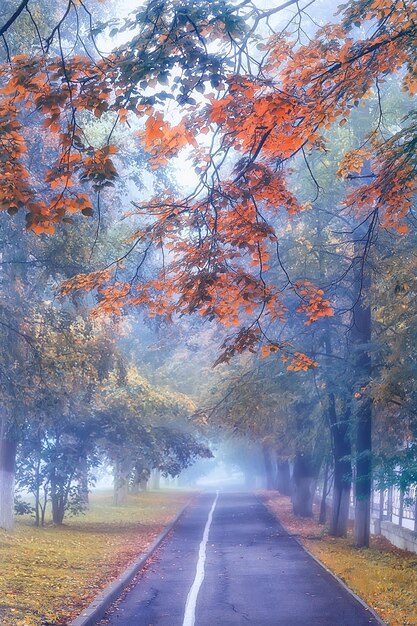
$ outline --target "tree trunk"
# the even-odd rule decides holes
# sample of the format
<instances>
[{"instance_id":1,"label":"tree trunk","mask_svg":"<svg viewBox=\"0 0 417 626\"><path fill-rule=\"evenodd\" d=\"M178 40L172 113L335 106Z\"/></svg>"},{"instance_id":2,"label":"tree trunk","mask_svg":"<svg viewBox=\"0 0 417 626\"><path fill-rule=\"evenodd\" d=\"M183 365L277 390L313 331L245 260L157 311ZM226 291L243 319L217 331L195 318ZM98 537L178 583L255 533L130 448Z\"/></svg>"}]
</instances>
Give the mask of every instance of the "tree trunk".
<instances>
[{"instance_id":1,"label":"tree trunk","mask_svg":"<svg viewBox=\"0 0 417 626\"><path fill-rule=\"evenodd\" d=\"M152 490L158 490L160 487L160 470L157 468L153 468L155 469L152 469L149 481L149 488Z\"/></svg>"},{"instance_id":2,"label":"tree trunk","mask_svg":"<svg viewBox=\"0 0 417 626\"><path fill-rule=\"evenodd\" d=\"M65 504L63 496L61 487L56 479L56 473L55 468L52 468L51 475L50 491L52 510L52 520L55 525L62 525L64 517L65 511Z\"/></svg>"},{"instance_id":3,"label":"tree trunk","mask_svg":"<svg viewBox=\"0 0 417 626\"><path fill-rule=\"evenodd\" d=\"M38 527L40 526L41 514L40 491L40 458L38 458L36 466L35 475L34 496L35 494L35 526Z\"/></svg>"},{"instance_id":4,"label":"tree trunk","mask_svg":"<svg viewBox=\"0 0 417 626\"><path fill-rule=\"evenodd\" d=\"M323 489L321 501L320 505L319 522L321 524L325 524L327 516L327 501L328 481L329 465L329 461L327 460L325 465L324 474L323 485Z\"/></svg>"},{"instance_id":5,"label":"tree trunk","mask_svg":"<svg viewBox=\"0 0 417 626\"><path fill-rule=\"evenodd\" d=\"M339 537L343 537L347 535L349 517L350 495L352 483L352 448L350 431L351 411L346 406L339 419L336 409L336 400L334 392L330 392L327 396L328 407L327 408L327 416L330 429L334 464L334 472L332 506L332 510L329 533L333 536ZM325 344L326 354L331 356L332 352L332 346L329 321L326 320Z\"/></svg>"},{"instance_id":6,"label":"tree trunk","mask_svg":"<svg viewBox=\"0 0 417 626\"><path fill-rule=\"evenodd\" d=\"M87 455L83 455L80 460L79 464L78 473L78 480L80 487L80 491L83 504L86 509L90 508L89 507L89 481L88 462Z\"/></svg>"},{"instance_id":7,"label":"tree trunk","mask_svg":"<svg viewBox=\"0 0 417 626\"><path fill-rule=\"evenodd\" d=\"M131 464L125 461L121 460L116 460L114 467L114 482L113 503L115 506L119 506L125 503L127 499L129 490L129 478L131 470Z\"/></svg>"},{"instance_id":8,"label":"tree trunk","mask_svg":"<svg viewBox=\"0 0 417 626\"><path fill-rule=\"evenodd\" d=\"M330 534L339 537L346 536L349 518L350 494L352 483L352 447L350 423L351 419L351 412L347 407L338 414L336 407L336 396L331 390L327 396L327 417L330 429L334 466L332 509L330 524ZM326 354L330 359L333 355L331 324L329 318L325 318L325 323L324 341ZM320 244L322 243L322 235L323 229L320 219L320 212L319 212L317 237ZM321 273L324 273L323 253L319 251L319 264ZM330 372L328 383L331 383L334 375ZM339 397L343 397L343 392Z\"/></svg>"},{"instance_id":9,"label":"tree trunk","mask_svg":"<svg viewBox=\"0 0 417 626\"><path fill-rule=\"evenodd\" d=\"M264 462L266 482L266 489L270 490L274 489L276 485L275 480L275 471L274 462L272 454L271 446L267 444L262 444L262 451Z\"/></svg>"},{"instance_id":10,"label":"tree trunk","mask_svg":"<svg viewBox=\"0 0 417 626\"><path fill-rule=\"evenodd\" d=\"M12 327L5 325L2 329L0 341L0 350L2 354L2 369L10 373L10 377L3 381L5 388L5 397L9 399L12 408L8 416L1 406L0 413L0 528L10 531L14 526L14 503L17 443L19 438L21 414L18 420L14 420L13 411L17 410L15 382L13 374L17 365L17 371L21 372L22 365L26 360L26 347L22 350L22 341L20 333L16 331L25 318L25 309L22 305L26 292L22 287L25 283L27 267L26 263L14 263L17 259L26 260L27 246L28 239L17 237L11 222L4 232L3 230L1 280L1 292L4 300L9 301L16 312Z\"/></svg>"},{"instance_id":11,"label":"tree trunk","mask_svg":"<svg viewBox=\"0 0 417 626\"><path fill-rule=\"evenodd\" d=\"M357 547L369 547L370 531L370 505L368 499L357 499L355 505L354 537L355 545Z\"/></svg>"},{"instance_id":12,"label":"tree trunk","mask_svg":"<svg viewBox=\"0 0 417 626\"><path fill-rule=\"evenodd\" d=\"M13 530L14 524L14 501L17 442L7 431L7 419L5 415L1 415L0 418L0 528L9 531Z\"/></svg>"},{"instance_id":13,"label":"tree trunk","mask_svg":"<svg viewBox=\"0 0 417 626\"><path fill-rule=\"evenodd\" d=\"M332 513L330 527L330 535L338 537L343 537L347 535L349 517L350 495L352 482L351 445L349 428L350 418L350 412L346 411L343 421L337 421L334 398L333 394L330 394L329 419L331 426L331 432L333 448L334 462L334 471L333 492Z\"/></svg>"},{"instance_id":14,"label":"tree trunk","mask_svg":"<svg viewBox=\"0 0 417 626\"><path fill-rule=\"evenodd\" d=\"M42 527L45 525L45 520L46 510L48 502L48 485L44 483L43 492L43 502L40 502L41 516L40 522Z\"/></svg>"},{"instance_id":15,"label":"tree trunk","mask_svg":"<svg viewBox=\"0 0 417 626\"><path fill-rule=\"evenodd\" d=\"M57 493L52 493L52 489L51 492L52 514L52 520L55 525L62 525L65 513L65 509L62 496Z\"/></svg>"},{"instance_id":16,"label":"tree trunk","mask_svg":"<svg viewBox=\"0 0 417 626\"><path fill-rule=\"evenodd\" d=\"M133 478L130 490L132 494L137 494L141 491L145 491L146 490L149 477L150 473L148 469L140 462L135 464L133 475Z\"/></svg>"},{"instance_id":17,"label":"tree trunk","mask_svg":"<svg viewBox=\"0 0 417 626\"><path fill-rule=\"evenodd\" d=\"M282 461L277 460L277 474L276 487L279 492L284 495L291 496L291 484L290 469L288 460Z\"/></svg>"},{"instance_id":18,"label":"tree trunk","mask_svg":"<svg viewBox=\"0 0 417 626\"><path fill-rule=\"evenodd\" d=\"M140 489L140 481L136 479L136 476L131 483L130 488L130 492L132 495L136 495L139 493Z\"/></svg>"},{"instance_id":19,"label":"tree trunk","mask_svg":"<svg viewBox=\"0 0 417 626\"><path fill-rule=\"evenodd\" d=\"M317 474L313 464L306 454L297 454L295 459L292 480L293 489L292 490L292 496L293 510L294 514L303 517L313 517L313 502L317 479Z\"/></svg>"},{"instance_id":20,"label":"tree trunk","mask_svg":"<svg viewBox=\"0 0 417 626\"><path fill-rule=\"evenodd\" d=\"M357 459L356 464L356 491L355 512L354 535L356 547L368 547L370 536L370 514L371 498L372 478L371 455L372 447L371 442L372 416L371 402L366 400L358 418L356 448Z\"/></svg>"},{"instance_id":21,"label":"tree trunk","mask_svg":"<svg viewBox=\"0 0 417 626\"><path fill-rule=\"evenodd\" d=\"M14 526L14 503L15 481L17 442L9 438L0 431L0 528L10 532ZM3 430L2 425L0 425L0 429Z\"/></svg>"},{"instance_id":22,"label":"tree trunk","mask_svg":"<svg viewBox=\"0 0 417 626\"><path fill-rule=\"evenodd\" d=\"M346 485L338 486L334 485L333 490L332 514L329 534L336 537L345 537L347 534L349 518L350 500L350 487L344 486Z\"/></svg>"},{"instance_id":23,"label":"tree trunk","mask_svg":"<svg viewBox=\"0 0 417 626\"><path fill-rule=\"evenodd\" d=\"M358 406L356 424L356 495L354 532L355 546L360 547L368 547L370 535L370 514L372 479L371 457L372 453L372 400L367 389L363 394L362 389L368 385L372 374L372 367L369 345L371 341L371 311L369 306L365 305L361 296L354 305L353 312L353 321L350 333L355 352L355 375L360 387L359 392L363 395L358 401ZM365 268L362 275L362 259L357 259L355 270L355 275L358 292L362 291L366 294L370 288L369 270Z\"/></svg>"},{"instance_id":24,"label":"tree trunk","mask_svg":"<svg viewBox=\"0 0 417 626\"><path fill-rule=\"evenodd\" d=\"M62 525L64 517L65 511L64 503L62 496L59 492L56 485L51 481L51 494L52 516L52 520L55 525Z\"/></svg>"}]
</instances>

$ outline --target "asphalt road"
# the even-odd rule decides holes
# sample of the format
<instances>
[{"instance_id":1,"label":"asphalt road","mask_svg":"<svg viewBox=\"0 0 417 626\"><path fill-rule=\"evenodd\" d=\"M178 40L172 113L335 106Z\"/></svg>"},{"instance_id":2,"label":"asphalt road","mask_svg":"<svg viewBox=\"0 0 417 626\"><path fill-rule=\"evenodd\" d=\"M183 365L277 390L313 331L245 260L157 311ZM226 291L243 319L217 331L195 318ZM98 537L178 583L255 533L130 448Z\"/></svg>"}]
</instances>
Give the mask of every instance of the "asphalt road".
<instances>
[{"instance_id":1,"label":"asphalt road","mask_svg":"<svg viewBox=\"0 0 417 626\"><path fill-rule=\"evenodd\" d=\"M362 626L380 623L353 596L307 554L303 549L281 526L254 495L222 493L216 499L216 494L204 494L186 511L171 535L160 548L135 585L106 617L109 626L206 626L233 626L250 624L254 626Z\"/></svg>"}]
</instances>

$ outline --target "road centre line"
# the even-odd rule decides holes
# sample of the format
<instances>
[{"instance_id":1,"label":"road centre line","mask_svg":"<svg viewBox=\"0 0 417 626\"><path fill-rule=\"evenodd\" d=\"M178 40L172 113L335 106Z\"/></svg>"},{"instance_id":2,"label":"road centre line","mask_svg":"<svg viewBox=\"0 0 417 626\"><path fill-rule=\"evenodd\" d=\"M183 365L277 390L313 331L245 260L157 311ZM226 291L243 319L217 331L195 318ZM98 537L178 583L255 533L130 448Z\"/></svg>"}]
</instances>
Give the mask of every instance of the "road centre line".
<instances>
[{"instance_id":1,"label":"road centre line","mask_svg":"<svg viewBox=\"0 0 417 626\"><path fill-rule=\"evenodd\" d=\"M204 530L202 540L199 547L199 552L196 570L195 578L188 594L185 607L184 618L182 626L194 626L195 622L196 604L199 591L203 582L205 573L204 569L206 557L206 548L214 512L220 492L217 491L214 501L210 510Z\"/></svg>"}]
</instances>

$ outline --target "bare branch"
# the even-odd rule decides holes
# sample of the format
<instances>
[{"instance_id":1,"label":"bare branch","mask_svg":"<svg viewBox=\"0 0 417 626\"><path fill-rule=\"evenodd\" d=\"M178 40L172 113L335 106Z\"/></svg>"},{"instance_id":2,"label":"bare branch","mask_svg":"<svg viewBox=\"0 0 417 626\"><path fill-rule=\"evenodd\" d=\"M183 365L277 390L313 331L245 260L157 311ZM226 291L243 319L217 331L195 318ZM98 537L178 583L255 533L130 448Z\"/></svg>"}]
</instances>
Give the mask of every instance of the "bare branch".
<instances>
[{"instance_id":1,"label":"bare branch","mask_svg":"<svg viewBox=\"0 0 417 626\"><path fill-rule=\"evenodd\" d=\"M1 27L0 28L0 36L3 36L18 18L23 11L28 5L30 1L31 0L22 0L22 1L13 14L5 24Z\"/></svg>"}]
</instances>

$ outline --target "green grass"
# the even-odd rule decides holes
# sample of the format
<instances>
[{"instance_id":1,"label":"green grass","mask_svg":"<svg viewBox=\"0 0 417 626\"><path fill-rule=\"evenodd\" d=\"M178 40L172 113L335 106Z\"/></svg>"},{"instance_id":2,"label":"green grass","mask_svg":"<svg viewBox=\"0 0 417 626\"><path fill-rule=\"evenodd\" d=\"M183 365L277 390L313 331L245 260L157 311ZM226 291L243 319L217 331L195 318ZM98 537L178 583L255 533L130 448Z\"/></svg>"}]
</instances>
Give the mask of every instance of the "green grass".
<instances>
[{"instance_id":1,"label":"green grass","mask_svg":"<svg viewBox=\"0 0 417 626\"><path fill-rule=\"evenodd\" d=\"M37 530L29 517L19 518L14 533L0 532L0 625L5 626L41 626L64 625L92 600L102 588L121 573L153 540L189 499L191 494L172 491L145 493L130 497L126 505L114 508L111 503L111 494L101 493L93 495L90 510L85 515L67 519L62 527L47 526Z\"/></svg>"}]
</instances>

